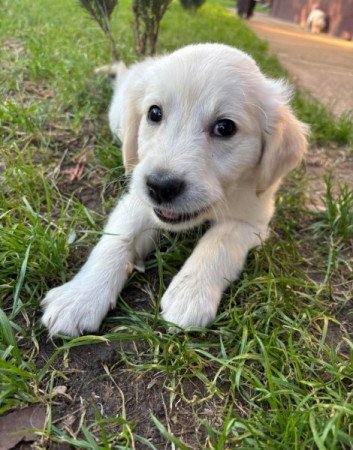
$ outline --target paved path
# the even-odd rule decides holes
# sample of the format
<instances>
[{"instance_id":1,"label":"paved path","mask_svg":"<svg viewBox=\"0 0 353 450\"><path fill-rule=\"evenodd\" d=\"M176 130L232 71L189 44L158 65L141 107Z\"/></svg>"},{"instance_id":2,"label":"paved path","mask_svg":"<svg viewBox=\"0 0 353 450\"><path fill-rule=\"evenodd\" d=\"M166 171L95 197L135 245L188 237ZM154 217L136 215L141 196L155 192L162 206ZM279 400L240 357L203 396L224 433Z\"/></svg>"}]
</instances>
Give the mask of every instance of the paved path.
<instances>
[{"instance_id":1,"label":"paved path","mask_svg":"<svg viewBox=\"0 0 353 450\"><path fill-rule=\"evenodd\" d=\"M275 19L264 14L257 13L248 23L253 30L262 38L269 42L270 50L277 54L282 64L289 72L297 83L308 90L317 98L331 109L334 113L339 114L348 110L353 110L353 43L328 36L324 34L314 35L303 30L297 25Z\"/></svg>"}]
</instances>

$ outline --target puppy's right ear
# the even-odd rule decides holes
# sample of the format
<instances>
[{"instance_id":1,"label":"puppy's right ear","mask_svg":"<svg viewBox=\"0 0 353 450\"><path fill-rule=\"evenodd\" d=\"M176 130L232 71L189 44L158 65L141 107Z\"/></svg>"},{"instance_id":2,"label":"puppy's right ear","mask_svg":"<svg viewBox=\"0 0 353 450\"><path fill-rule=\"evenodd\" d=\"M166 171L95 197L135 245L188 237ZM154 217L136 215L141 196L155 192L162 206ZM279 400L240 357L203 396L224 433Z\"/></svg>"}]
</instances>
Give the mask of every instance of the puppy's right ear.
<instances>
[{"instance_id":1,"label":"puppy's right ear","mask_svg":"<svg viewBox=\"0 0 353 450\"><path fill-rule=\"evenodd\" d=\"M123 142L122 145L122 150L123 162L125 169L125 174L129 174L131 172L138 162L138 135L139 125L141 118L139 113L137 109L136 100L131 97L128 101L125 121Z\"/></svg>"}]
</instances>

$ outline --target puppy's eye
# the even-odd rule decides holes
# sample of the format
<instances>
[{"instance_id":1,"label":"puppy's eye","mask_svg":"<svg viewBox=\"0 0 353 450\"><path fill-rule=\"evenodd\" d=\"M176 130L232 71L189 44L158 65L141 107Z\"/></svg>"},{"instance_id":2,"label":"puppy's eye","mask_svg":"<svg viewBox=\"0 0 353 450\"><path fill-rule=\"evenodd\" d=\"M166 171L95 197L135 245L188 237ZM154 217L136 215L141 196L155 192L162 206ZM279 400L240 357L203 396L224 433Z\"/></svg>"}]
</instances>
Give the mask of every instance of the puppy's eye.
<instances>
[{"instance_id":1,"label":"puppy's eye","mask_svg":"<svg viewBox=\"0 0 353 450\"><path fill-rule=\"evenodd\" d=\"M148 113L148 120L150 120L152 122L160 122L162 119L162 111L160 107L156 105L154 105L150 107Z\"/></svg>"},{"instance_id":2,"label":"puppy's eye","mask_svg":"<svg viewBox=\"0 0 353 450\"><path fill-rule=\"evenodd\" d=\"M235 123L232 120L228 119L223 119L218 121L214 124L214 125L211 131L211 135L218 137L230 137L234 135L237 131L237 127Z\"/></svg>"}]
</instances>

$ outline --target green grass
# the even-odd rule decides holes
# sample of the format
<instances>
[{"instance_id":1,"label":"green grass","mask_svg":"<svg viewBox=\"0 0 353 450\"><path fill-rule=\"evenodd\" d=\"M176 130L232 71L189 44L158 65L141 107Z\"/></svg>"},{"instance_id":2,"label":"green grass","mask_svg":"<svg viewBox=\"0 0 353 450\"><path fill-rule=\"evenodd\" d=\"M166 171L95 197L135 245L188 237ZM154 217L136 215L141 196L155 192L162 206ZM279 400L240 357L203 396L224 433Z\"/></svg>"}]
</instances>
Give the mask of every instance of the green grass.
<instances>
[{"instance_id":1,"label":"green grass","mask_svg":"<svg viewBox=\"0 0 353 450\"><path fill-rule=\"evenodd\" d=\"M307 449L350 448L353 437L352 389L353 385L352 299L353 285L353 195L348 186L337 187L334 179L326 177L325 210L317 212L305 208L308 181L303 168L292 175L278 196L272 236L261 248L252 251L240 280L232 284L211 327L193 332L169 333L158 315L159 300L166 286L192 249L201 230L189 235L164 235L161 246L147 261L145 274L133 273L115 311L105 320L101 335L58 339L51 343L39 322L41 301L47 289L66 280L77 270L100 233L104 218L125 185L120 153L112 143L105 116L110 97L109 83L93 74L94 68L109 61L109 45L100 32L73 0L1 1L4 12L0 20L0 98L0 394L0 413L39 402L47 406L47 422L38 433L38 445L44 449L56 442L66 442L78 448L98 449L119 448L164 448L166 441L178 448ZM191 42L218 41L237 46L251 53L265 72L274 77L287 76L275 57L268 54L267 44L257 38L246 26L213 2L203 6L196 14L184 12L175 2L163 20L158 51L168 51ZM336 119L323 107L303 93L296 94L293 104L299 116L312 125L312 143L352 145L352 124L348 116ZM114 15L113 26L126 61L134 61L129 3L125 0ZM84 155L87 159L81 179L70 181L70 172ZM67 394L58 394L64 385Z\"/></svg>"}]
</instances>

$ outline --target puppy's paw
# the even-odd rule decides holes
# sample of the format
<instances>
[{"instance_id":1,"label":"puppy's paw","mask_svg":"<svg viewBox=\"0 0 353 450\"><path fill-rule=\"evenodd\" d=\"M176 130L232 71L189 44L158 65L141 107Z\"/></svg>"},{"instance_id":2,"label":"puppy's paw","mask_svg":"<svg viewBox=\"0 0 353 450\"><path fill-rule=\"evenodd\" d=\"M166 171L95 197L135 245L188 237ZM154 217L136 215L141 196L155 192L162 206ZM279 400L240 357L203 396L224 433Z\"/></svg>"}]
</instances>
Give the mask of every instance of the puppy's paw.
<instances>
[{"instance_id":1,"label":"puppy's paw","mask_svg":"<svg viewBox=\"0 0 353 450\"><path fill-rule=\"evenodd\" d=\"M42 322L48 329L50 335L61 334L73 336L81 335L84 331L93 332L98 330L102 321L109 309L115 305L115 298L111 299L111 293L107 292L106 289L101 289L80 283L73 280L65 284L49 291L42 303L44 310Z\"/></svg>"},{"instance_id":2,"label":"puppy's paw","mask_svg":"<svg viewBox=\"0 0 353 450\"><path fill-rule=\"evenodd\" d=\"M207 282L203 283L195 274L189 274L181 275L179 274L173 279L171 284L163 296L161 301L162 317L167 321L175 324L182 328L186 328L192 326L205 327L215 318L222 293L219 290L209 286Z\"/></svg>"}]
</instances>

